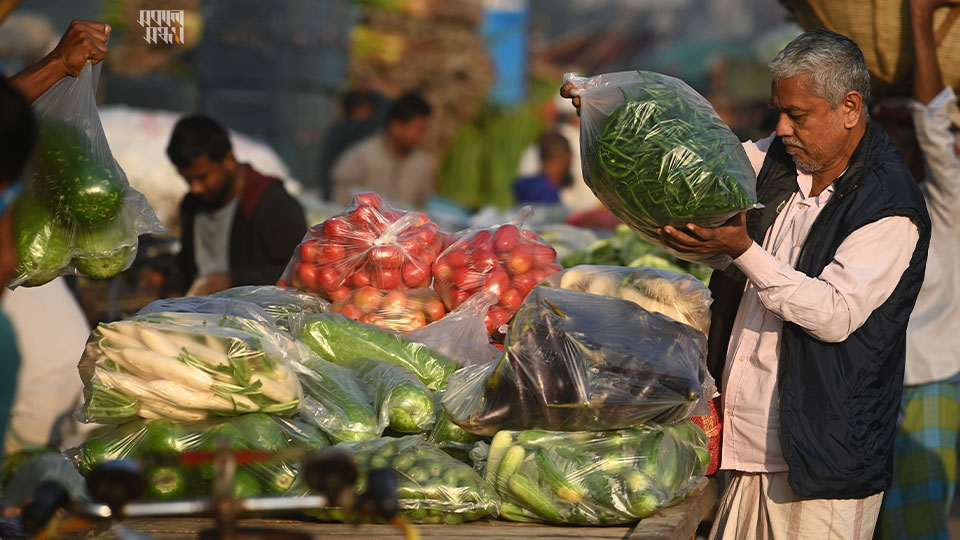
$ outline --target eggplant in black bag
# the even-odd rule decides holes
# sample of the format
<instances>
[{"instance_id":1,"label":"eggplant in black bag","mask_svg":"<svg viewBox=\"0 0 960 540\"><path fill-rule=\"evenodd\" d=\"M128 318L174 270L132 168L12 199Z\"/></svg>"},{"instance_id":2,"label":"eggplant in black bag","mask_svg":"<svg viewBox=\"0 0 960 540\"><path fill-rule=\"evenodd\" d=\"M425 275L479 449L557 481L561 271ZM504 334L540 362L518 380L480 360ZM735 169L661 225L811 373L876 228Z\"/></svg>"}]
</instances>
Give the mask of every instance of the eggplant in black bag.
<instances>
[{"instance_id":1,"label":"eggplant in black bag","mask_svg":"<svg viewBox=\"0 0 960 540\"><path fill-rule=\"evenodd\" d=\"M596 430L622 429L648 422L672 422L686 417L704 392L706 337L698 330L620 299L561 289L537 287L530 294L510 324L505 340L504 355L499 362L459 371L450 377L443 405L451 419L466 430L481 435L491 435L503 429Z\"/></svg>"}]
</instances>

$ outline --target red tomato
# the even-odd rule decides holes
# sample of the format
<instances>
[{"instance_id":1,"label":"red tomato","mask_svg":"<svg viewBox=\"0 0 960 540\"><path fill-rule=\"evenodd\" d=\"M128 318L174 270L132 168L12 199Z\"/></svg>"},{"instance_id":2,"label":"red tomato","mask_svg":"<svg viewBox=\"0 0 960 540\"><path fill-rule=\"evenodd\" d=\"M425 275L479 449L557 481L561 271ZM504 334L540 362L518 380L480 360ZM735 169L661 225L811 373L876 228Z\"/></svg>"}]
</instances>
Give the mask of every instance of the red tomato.
<instances>
[{"instance_id":1,"label":"red tomato","mask_svg":"<svg viewBox=\"0 0 960 540\"><path fill-rule=\"evenodd\" d=\"M370 249L368 253L369 260L374 266L374 268L399 268L403 262L403 253L399 245L393 244L377 246Z\"/></svg>"},{"instance_id":2,"label":"red tomato","mask_svg":"<svg viewBox=\"0 0 960 540\"><path fill-rule=\"evenodd\" d=\"M428 275L423 281L419 283L414 287L411 288L428 288L431 286L432 280L432 276Z\"/></svg>"},{"instance_id":3,"label":"red tomato","mask_svg":"<svg viewBox=\"0 0 960 540\"><path fill-rule=\"evenodd\" d=\"M384 268L380 269L375 269L372 273L372 281L374 286L380 289L391 290L395 289L400 285L401 279L399 270L395 268Z\"/></svg>"},{"instance_id":4,"label":"red tomato","mask_svg":"<svg viewBox=\"0 0 960 540\"><path fill-rule=\"evenodd\" d=\"M521 305L525 297L517 289L511 288L505 291L500 297L499 305L511 312L515 312Z\"/></svg>"},{"instance_id":5,"label":"red tomato","mask_svg":"<svg viewBox=\"0 0 960 540\"><path fill-rule=\"evenodd\" d=\"M439 300L435 299L431 299L424 303L424 313L428 322L435 322L444 316L446 312L443 303Z\"/></svg>"},{"instance_id":6,"label":"red tomato","mask_svg":"<svg viewBox=\"0 0 960 540\"><path fill-rule=\"evenodd\" d=\"M413 230L413 236L421 246L432 246L437 237L436 231L429 225L423 225Z\"/></svg>"},{"instance_id":7,"label":"red tomato","mask_svg":"<svg viewBox=\"0 0 960 540\"><path fill-rule=\"evenodd\" d=\"M406 312L408 309L408 301L406 296L402 291L394 290L387 293L384 296L379 308L379 312L386 314L397 314Z\"/></svg>"},{"instance_id":8,"label":"red tomato","mask_svg":"<svg viewBox=\"0 0 960 540\"><path fill-rule=\"evenodd\" d=\"M488 230L481 230L476 233L468 243L467 246L469 250L475 250L484 247L488 247L492 237L492 233Z\"/></svg>"},{"instance_id":9,"label":"red tomato","mask_svg":"<svg viewBox=\"0 0 960 540\"><path fill-rule=\"evenodd\" d=\"M426 319L424 314L419 311L410 311L412 312L405 313L397 317L387 317L389 320L390 326L396 330L403 332L407 332L421 328L426 325Z\"/></svg>"},{"instance_id":10,"label":"red tomato","mask_svg":"<svg viewBox=\"0 0 960 540\"><path fill-rule=\"evenodd\" d=\"M344 286L340 286L342 287L337 288L329 293L331 300L336 301L346 296L350 293L350 289Z\"/></svg>"},{"instance_id":11,"label":"red tomato","mask_svg":"<svg viewBox=\"0 0 960 540\"><path fill-rule=\"evenodd\" d=\"M484 289L496 295L498 298L509 288L510 282L508 275L502 268L497 268L487 277L484 285Z\"/></svg>"},{"instance_id":12,"label":"red tomato","mask_svg":"<svg viewBox=\"0 0 960 540\"><path fill-rule=\"evenodd\" d=\"M520 245L511 250L510 253L509 258L506 263L506 267L511 274L516 276L525 273L531 269L533 261L530 249L526 246Z\"/></svg>"},{"instance_id":13,"label":"red tomato","mask_svg":"<svg viewBox=\"0 0 960 540\"><path fill-rule=\"evenodd\" d=\"M534 231L524 229L521 233L528 238L535 241L540 242L540 240L537 235Z\"/></svg>"},{"instance_id":14,"label":"red tomato","mask_svg":"<svg viewBox=\"0 0 960 540\"><path fill-rule=\"evenodd\" d=\"M317 291L319 287L318 277L319 278L320 269L312 263L300 262L295 270L300 282L306 290Z\"/></svg>"},{"instance_id":15,"label":"red tomato","mask_svg":"<svg viewBox=\"0 0 960 540\"><path fill-rule=\"evenodd\" d=\"M317 280L318 286L329 293L336 290L342 285L344 280L339 271L334 266L325 266L319 268L319 271Z\"/></svg>"},{"instance_id":16,"label":"red tomato","mask_svg":"<svg viewBox=\"0 0 960 540\"><path fill-rule=\"evenodd\" d=\"M359 269L354 273L350 279L350 283L355 287L358 288L370 285L371 281L370 275L367 271L363 269Z\"/></svg>"},{"instance_id":17,"label":"red tomato","mask_svg":"<svg viewBox=\"0 0 960 540\"><path fill-rule=\"evenodd\" d=\"M533 258L534 264L538 266L545 266L553 263L556 258L556 252L554 248L546 244L537 243L529 247Z\"/></svg>"},{"instance_id":18,"label":"red tomato","mask_svg":"<svg viewBox=\"0 0 960 540\"><path fill-rule=\"evenodd\" d=\"M291 285L290 281L282 278L277 282L276 286L279 287L291 287Z\"/></svg>"},{"instance_id":19,"label":"red tomato","mask_svg":"<svg viewBox=\"0 0 960 540\"><path fill-rule=\"evenodd\" d=\"M429 265L420 262L416 260L409 260L404 263L402 269L402 276L404 284L412 288L416 287L420 283L424 281L430 274Z\"/></svg>"},{"instance_id":20,"label":"red tomato","mask_svg":"<svg viewBox=\"0 0 960 540\"><path fill-rule=\"evenodd\" d=\"M338 312L343 314L352 319L357 320L365 313L355 305L347 303L340 307Z\"/></svg>"},{"instance_id":21,"label":"red tomato","mask_svg":"<svg viewBox=\"0 0 960 540\"><path fill-rule=\"evenodd\" d=\"M515 276L512 281L512 288L516 290L525 298L538 283L537 277L531 274L525 274L523 275Z\"/></svg>"},{"instance_id":22,"label":"red tomato","mask_svg":"<svg viewBox=\"0 0 960 540\"><path fill-rule=\"evenodd\" d=\"M419 249L420 249L421 245L415 236L405 236L397 242L403 251L407 254L409 254Z\"/></svg>"},{"instance_id":23,"label":"red tomato","mask_svg":"<svg viewBox=\"0 0 960 540\"><path fill-rule=\"evenodd\" d=\"M382 224L383 217L373 206L365 204L361 204L351 211L348 215L348 221L355 227L360 227L366 225Z\"/></svg>"},{"instance_id":24,"label":"red tomato","mask_svg":"<svg viewBox=\"0 0 960 540\"><path fill-rule=\"evenodd\" d=\"M446 258L449 264L453 268L458 268L467 266L469 259L468 253L465 249L459 248L450 251L447 255Z\"/></svg>"},{"instance_id":25,"label":"red tomato","mask_svg":"<svg viewBox=\"0 0 960 540\"><path fill-rule=\"evenodd\" d=\"M315 240L308 240L301 243L299 251L301 260L309 263L313 263L317 261L317 257L319 253L320 248Z\"/></svg>"},{"instance_id":26,"label":"red tomato","mask_svg":"<svg viewBox=\"0 0 960 540\"><path fill-rule=\"evenodd\" d=\"M338 243L329 242L324 244L319 248L319 252L316 259L319 265L323 266L335 263L344 259L346 254L344 246Z\"/></svg>"},{"instance_id":27,"label":"red tomato","mask_svg":"<svg viewBox=\"0 0 960 540\"><path fill-rule=\"evenodd\" d=\"M377 313L366 313L359 318L360 321L366 323L381 326L384 324L384 317Z\"/></svg>"},{"instance_id":28,"label":"red tomato","mask_svg":"<svg viewBox=\"0 0 960 540\"><path fill-rule=\"evenodd\" d=\"M500 227L493 236L494 248L499 253L503 253L511 251L518 244L520 237L520 231L515 225L507 224Z\"/></svg>"},{"instance_id":29,"label":"red tomato","mask_svg":"<svg viewBox=\"0 0 960 540\"><path fill-rule=\"evenodd\" d=\"M468 299L471 296L471 292L463 290L456 289L451 292L451 303L452 307L458 306Z\"/></svg>"},{"instance_id":30,"label":"red tomato","mask_svg":"<svg viewBox=\"0 0 960 540\"><path fill-rule=\"evenodd\" d=\"M488 310L484 320L489 334L493 334L499 331L500 327L508 323L512 315L502 307L494 306Z\"/></svg>"},{"instance_id":31,"label":"red tomato","mask_svg":"<svg viewBox=\"0 0 960 540\"><path fill-rule=\"evenodd\" d=\"M473 271L468 268L458 268L454 270L452 278L453 285L458 289L463 290L471 290L481 285L484 281L484 276Z\"/></svg>"},{"instance_id":32,"label":"red tomato","mask_svg":"<svg viewBox=\"0 0 960 540\"><path fill-rule=\"evenodd\" d=\"M383 202L381 197L377 194L373 192L366 192L358 194L354 197L353 202L356 205L368 205L378 209L382 207Z\"/></svg>"},{"instance_id":33,"label":"red tomato","mask_svg":"<svg viewBox=\"0 0 960 540\"><path fill-rule=\"evenodd\" d=\"M473 252L470 257L470 267L479 272L486 273L491 271L499 265L499 261L496 254L492 250L485 248L480 248Z\"/></svg>"},{"instance_id":34,"label":"red tomato","mask_svg":"<svg viewBox=\"0 0 960 540\"><path fill-rule=\"evenodd\" d=\"M353 228L343 217L331 217L323 223L322 228L328 239L342 238L346 236L349 236Z\"/></svg>"},{"instance_id":35,"label":"red tomato","mask_svg":"<svg viewBox=\"0 0 960 540\"><path fill-rule=\"evenodd\" d=\"M562 267L556 264L552 264L541 270L540 272L544 274L544 278L557 272L562 271Z\"/></svg>"},{"instance_id":36,"label":"red tomato","mask_svg":"<svg viewBox=\"0 0 960 540\"><path fill-rule=\"evenodd\" d=\"M433 265L433 269L432 269L434 277L439 281L449 281L452 277L453 269L447 261L447 257L440 257Z\"/></svg>"},{"instance_id":37,"label":"red tomato","mask_svg":"<svg viewBox=\"0 0 960 540\"><path fill-rule=\"evenodd\" d=\"M366 286L356 289L353 293L353 302L361 311L368 312L377 310L380 308L383 297L383 292L371 286Z\"/></svg>"}]
</instances>

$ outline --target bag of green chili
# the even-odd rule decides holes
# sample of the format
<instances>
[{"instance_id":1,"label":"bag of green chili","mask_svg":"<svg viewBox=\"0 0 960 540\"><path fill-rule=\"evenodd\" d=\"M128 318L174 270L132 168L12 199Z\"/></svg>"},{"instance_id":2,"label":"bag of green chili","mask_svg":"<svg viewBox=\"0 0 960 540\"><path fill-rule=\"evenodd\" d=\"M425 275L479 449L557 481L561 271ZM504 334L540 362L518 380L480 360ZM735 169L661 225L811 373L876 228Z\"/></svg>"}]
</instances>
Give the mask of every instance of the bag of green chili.
<instances>
[{"instance_id":1,"label":"bag of green chili","mask_svg":"<svg viewBox=\"0 0 960 540\"><path fill-rule=\"evenodd\" d=\"M647 241L663 246L655 229L666 225L683 226L689 222L708 227L717 226L739 212L756 206L756 175L740 142L718 115L708 101L681 80L653 72L632 71L598 75L589 79L568 73L564 80L574 83L574 95L581 96L581 148L584 179L606 207ZM726 256L676 253L683 259L718 266L725 265Z\"/></svg>"}]
</instances>

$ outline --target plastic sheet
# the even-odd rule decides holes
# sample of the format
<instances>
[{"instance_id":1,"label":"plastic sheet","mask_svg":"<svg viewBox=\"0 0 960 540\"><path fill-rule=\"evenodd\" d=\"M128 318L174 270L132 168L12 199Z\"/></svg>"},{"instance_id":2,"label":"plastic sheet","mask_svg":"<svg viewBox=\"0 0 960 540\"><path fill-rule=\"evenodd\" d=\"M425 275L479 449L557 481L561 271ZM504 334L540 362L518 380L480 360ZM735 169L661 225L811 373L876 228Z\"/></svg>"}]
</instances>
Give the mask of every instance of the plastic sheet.
<instances>
[{"instance_id":1,"label":"plastic sheet","mask_svg":"<svg viewBox=\"0 0 960 540\"><path fill-rule=\"evenodd\" d=\"M431 283L431 265L444 246L446 235L422 213L401 211L386 203L375 193L363 193L354 197L351 206L341 214L310 228L298 248L278 284L318 293L333 302L345 296L352 290L369 285L386 290L429 287Z\"/></svg>"},{"instance_id":2,"label":"plastic sheet","mask_svg":"<svg viewBox=\"0 0 960 540\"><path fill-rule=\"evenodd\" d=\"M330 305L327 301L315 294L298 290L290 287L266 286L240 286L215 293L211 296L237 299L256 304L272 317L276 325L280 328L297 335L302 327L303 320L311 315L326 312Z\"/></svg>"},{"instance_id":3,"label":"plastic sheet","mask_svg":"<svg viewBox=\"0 0 960 540\"><path fill-rule=\"evenodd\" d=\"M392 467L397 473L399 484L399 506L405 517L415 523L455 524L490 517L496 517L498 513L499 499L491 486L469 466L449 456L420 436L408 436L399 438L386 437L372 440L338 444L336 448L343 448L353 453L360 473L360 478L356 487L358 494L366 489L366 473L373 469ZM339 508L307 512L320 519L341 521L348 517Z\"/></svg>"},{"instance_id":4,"label":"plastic sheet","mask_svg":"<svg viewBox=\"0 0 960 540\"><path fill-rule=\"evenodd\" d=\"M102 128L96 104L96 92L101 66L87 65L77 77L65 77L39 97L32 105L38 127L36 148L25 175L25 192L13 206L14 228L19 264L10 286L39 286L63 274L77 274L93 278L108 278L128 268L136 255L139 234L164 232L164 228L142 195L131 188L123 171L113 158Z\"/></svg>"},{"instance_id":5,"label":"plastic sheet","mask_svg":"<svg viewBox=\"0 0 960 540\"><path fill-rule=\"evenodd\" d=\"M249 302L227 298L221 298L206 296L180 297L154 300L135 314L134 318L143 317L157 313L187 313L211 315L229 316L246 318L261 324L267 329L276 330L274 319L258 306Z\"/></svg>"},{"instance_id":6,"label":"plastic sheet","mask_svg":"<svg viewBox=\"0 0 960 540\"><path fill-rule=\"evenodd\" d=\"M163 420L141 420L130 422L101 433L97 433L80 446L65 452L81 473L87 474L97 465L105 461L128 458L138 459L144 468L147 486L144 498L150 500L164 500L211 495L213 472L212 463L190 468L173 460L161 458L166 454L176 454L193 451L214 451L219 439L228 439L230 449L275 452L284 448L301 447L310 451L320 450L329 446L329 441L317 428L305 423L261 413L255 413L227 419L180 423ZM235 474L233 494L238 497L275 496L284 494L293 486L300 468L299 462L269 461L239 466Z\"/></svg>"},{"instance_id":7,"label":"plastic sheet","mask_svg":"<svg viewBox=\"0 0 960 540\"><path fill-rule=\"evenodd\" d=\"M540 239L533 231L520 229L520 225L532 212L530 207L524 207L512 221L502 225L462 231L454 236L453 241L436 260L433 266L434 285L445 305L450 309L454 309L478 292L487 291L497 295L498 303L489 309L485 318L488 334L495 334L507 323L536 284L549 275L560 270L560 266L556 264L556 252L550 245Z\"/></svg>"},{"instance_id":8,"label":"plastic sheet","mask_svg":"<svg viewBox=\"0 0 960 540\"><path fill-rule=\"evenodd\" d=\"M573 94L581 97L581 147L584 178L604 206L645 239L659 246L663 245L655 229L666 225L683 226L690 222L707 227L717 226L739 212L756 206L756 175L739 141L713 109L708 101L682 81L662 74L642 71L628 71L585 78L569 73L564 78L574 84ZM728 256L675 253L681 258L718 267L730 261Z\"/></svg>"},{"instance_id":9,"label":"plastic sheet","mask_svg":"<svg viewBox=\"0 0 960 540\"><path fill-rule=\"evenodd\" d=\"M339 442L369 439L379 437L386 427L388 419L379 415L373 401L373 397L369 388L361 381L353 370L324 360L313 354L309 356L305 354L302 360L293 364L305 394L303 407L300 416L318 427L328 434L332 440Z\"/></svg>"},{"instance_id":10,"label":"plastic sheet","mask_svg":"<svg viewBox=\"0 0 960 540\"><path fill-rule=\"evenodd\" d=\"M502 498L501 517L512 521L586 525L608 525L629 523L648 516L663 508L680 502L701 478L709 456L705 448L706 438L702 430L688 421L668 426L651 426L630 430L607 432L504 431L497 434L489 448L484 475Z\"/></svg>"},{"instance_id":11,"label":"plastic sheet","mask_svg":"<svg viewBox=\"0 0 960 540\"><path fill-rule=\"evenodd\" d=\"M711 294L708 288L696 278L688 274L679 274L668 271L642 267L634 268L615 266L581 265L563 271L547 278L546 283L560 288L619 298L633 302L648 311L658 313L693 327L709 335Z\"/></svg>"},{"instance_id":12,"label":"plastic sheet","mask_svg":"<svg viewBox=\"0 0 960 540\"><path fill-rule=\"evenodd\" d=\"M451 376L443 401L443 407L454 422L474 434L491 435L502 429L602 430L626 428L649 422L672 422L688 417L704 393L704 385L710 383L705 366L706 337L698 330L620 299L548 287L536 287L510 324L504 345L505 354L499 363L463 369Z\"/></svg>"},{"instance_id":13,"label":"plastic sheet","mask_svg":"<svg viewBox=\"0 0 960 540\"><path fill-rule=\"evenodd\" d=\"M352 319L389 329L404 332L420 329L430 323L440 320L446 313L446 308L432 288L420 288L401 290L383 290L370 286L365 286L354 290L332 304L330 312L341 313Z\"/></svg>"},{"instance_id":14,"label":"plastic sheet","mask_svg":"<svg viewBox=\"0 0 960 540\"><path fill-rule=\"evenodd\" d=\"M485 321L488 310L498 302L497 296L489 291L482 291L471 297L441 319L418 330L411 331L404 335L405 339L419 343L456 361L463 366L485 364L499 357L499 351L490 345Z\"/></svg>"},{"instance_id":15,"label":"plastic sheet","mask_svg":"<svg viewBox=\"0 0 960 540\"><path fill-rule=\"evenodd\" d=\"M85 422L120 423L139 417L170 419L180 421L202 420L211 415L236 415L255 412L293 415L298 411L303 397L301 387L290 365L297 353L293 340L253 320L239 317L194 313L155 313L138 318L101 325L92 332L78 366L84 385L84 404L78 416Z\"/></svg>"}]
</instances>

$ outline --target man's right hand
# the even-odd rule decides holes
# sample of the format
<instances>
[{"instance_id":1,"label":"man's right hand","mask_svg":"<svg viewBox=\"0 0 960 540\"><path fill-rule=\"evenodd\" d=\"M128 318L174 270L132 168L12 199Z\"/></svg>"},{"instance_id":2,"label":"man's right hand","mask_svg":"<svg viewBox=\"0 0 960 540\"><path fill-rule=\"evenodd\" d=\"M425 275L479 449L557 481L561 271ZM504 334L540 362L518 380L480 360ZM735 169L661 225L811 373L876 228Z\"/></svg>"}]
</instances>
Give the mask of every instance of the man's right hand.
<instances>
[{"instance_id":1,"label":"man's right hand","mask_svg":"<svg viewBox=\"0 0 960 540\"><path fill-rule=\"evenodd\" d=\"M89 59L94 65L103 60L107 53L107 41L111 31L111 27L105 23L82 20L73 20L56 47L48 56L50 60L61 66L66 74L75 77L79 75Z\"/></svg>"},{"instance_id":2,"label":"man's right hand","mask_svg":"<svg viewBox=\"0 0 960 540\"><path fill-rule=\"evenodd\" d=\"M576 109L578 116L580 115L581 103L581 98L578 96L572 96L573 82L566 82L560 89L560 93L562 97L566 98L571 99L573 104Z\"/></svg>"}]
</instances>

